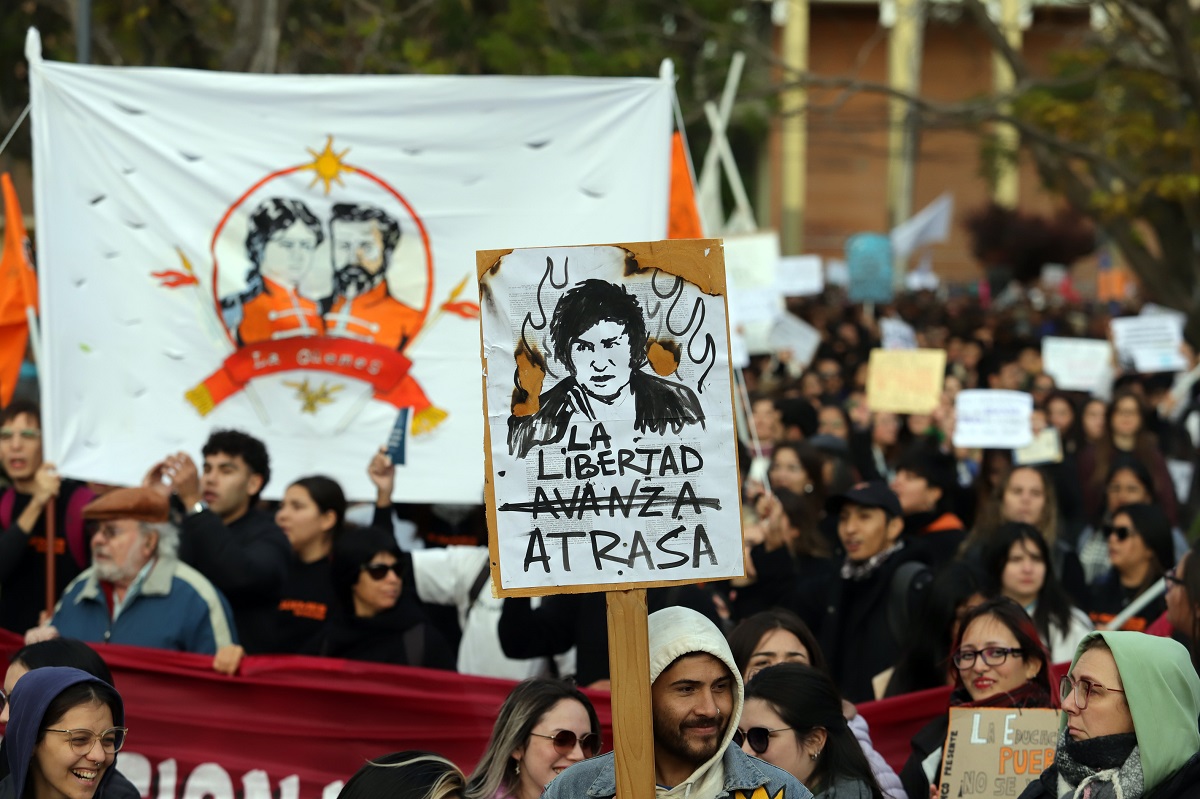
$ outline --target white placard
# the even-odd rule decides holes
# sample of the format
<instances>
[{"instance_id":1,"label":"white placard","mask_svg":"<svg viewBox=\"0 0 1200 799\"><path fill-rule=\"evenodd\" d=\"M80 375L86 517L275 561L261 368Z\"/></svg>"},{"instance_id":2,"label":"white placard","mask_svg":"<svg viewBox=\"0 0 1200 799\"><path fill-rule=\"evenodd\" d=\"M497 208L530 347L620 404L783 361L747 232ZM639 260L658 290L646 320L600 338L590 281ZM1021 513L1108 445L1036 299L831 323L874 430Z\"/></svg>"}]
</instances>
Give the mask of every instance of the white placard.
<instances>
[{"instance_id":1,"label":"white placard","mask_svg":"<svg viewBox=\"0 0 1200 799\"><path fill-rule=\"evenodd\" d=\"M806 255L802 256L791 256L782 258L779 264L777 276L777 286L781 294L786 297L796 297L818 295L824 290L824 277L822 259L816 255Z\"/></svg>"},{"instance_id":2,"label":"white placard","mask_svg":"<svg viewBox=\"0 0 1200 799\"><path fill-rule=\"evenodd\" d=\"M724 299L717 291L723 271L720 247L708 239L589 247L520 249L479 253L487 426L490 440L489 513L502 590L530 590L540 593L729 578L743 573L738 474Z\"/></svg>"},{"instance_id":3,"label":"white placard","mask_svg":"<svg viewBox=\"0 0 1200 799\"><path fill-rule=\"evenodd\" d=\"M1182 505L1188 502L1193 481L1195 466L1192 462L1174 459L1168 459L1166 463L1169 473L1172 479L1178 501Z\"/></svg>"},{"instance_id":4,"label":"white placard","mask_svg":"<svg viewBox=\"0 0 1200 799\"><path fill-rule=\"evenodd\" d=\"M1106 388L1112 377L1111 357L1112 351L1110 344L1106 340L1057 337L1047 337L1042 340L1043 369L1054 378L1056 387L1062 390L1095 392Z\"/></svg>"},{"instance_id":5,"label":"white placard","mask_svg":"<svg viewBox=\"0 0 1200 799\"><path fill-rule=\"evenodd\" d=\"M778 233L774 231L762 231L751 234L728 236L724 238L723 243L725 256L727 284L731 289L746 289L771 287L776 285L781 253Z\"/></svg>"},{"instance_id":6,"label":"white placard","mask_svg":"<svg viewBox=\"0 0 1200 799\"><path fill-rule=\"evenodd\" d=\"M1136 316L1116 318L1111 321L1113 343L1122 361L1132 363L1138 372L1164 372L1185 370L1187 365L1180 350L1183 339L1183 327L1185 319L1181 314L1163 313L1152 313Z\"/></svg>"},{"instance_id":7,"label":"white placard","mask_svg":"<svg viewBox=\"0 0 1200 799\"><path fill-rule=\"evenodd\" d=\"M793 361L807 367L811 362L821 342L821 336L818 330L803 320L790 313L784 313L774 322L769 341L774 352L789 352Z\"/></svg>"},{"instance_id":8,"label":"white placard","mask_svg":"<svg viewBox=\"0 0 1200 799\"><path fill-rule=\"evenodd\" d=\"M1028 446L1020 448L1014 450L1014 464L1022 466L1061 462L1063 458L1061 439L1057 429L1051 426L1044 429L1038 434Z\"/></svg>"},{"instance_id":9,"label":"white placard","mask_svg":"<svg viewBox=\"0 0 1200 799\"><path fill-rule=\"evenodd\" d=\"M903 320L887 317L879 320L882 337L882 348L889 350L899 350L918 349L918 344L915 330Z\"/></svg>"},{"instance_id":10,"label":"white placard","mask_svg":"<svg viewBox=\"0 0 1200 799\"><path fill-rule=\"evenodd\" d=\"M1029 445L1033 440L1031 422L1033 399L1027 392L990 389L971 389L960 391L956 397L956 415L953 442L956 447L978 448L1016 449Z\"/></svg>"}]
</instances>

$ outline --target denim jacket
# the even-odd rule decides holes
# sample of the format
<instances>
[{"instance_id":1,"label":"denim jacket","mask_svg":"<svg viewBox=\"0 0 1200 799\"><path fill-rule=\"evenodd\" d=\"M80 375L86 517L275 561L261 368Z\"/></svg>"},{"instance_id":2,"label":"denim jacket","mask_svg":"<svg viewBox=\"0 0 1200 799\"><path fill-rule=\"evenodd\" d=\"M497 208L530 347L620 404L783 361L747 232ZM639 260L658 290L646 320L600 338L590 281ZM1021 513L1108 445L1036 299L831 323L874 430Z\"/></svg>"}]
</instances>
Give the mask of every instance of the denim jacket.
<instances>
[{"instance_id":1,"label":"denim jacket","mask_svg":"<svg viewBox=\"0 0 1200 799\"><path fill-rule=\"evenodd\" d=\"M688 799L812 799L812 793L787 772L763 761L745 754L739 747L731 742L725 750L722 760L724 779L721 792L713 796L689 796ZM550 784L544 794L544 799L603 799L616 796L616 779L613 752L602 756L583 761L567 769Z\"/></svg>"}]
</instances>

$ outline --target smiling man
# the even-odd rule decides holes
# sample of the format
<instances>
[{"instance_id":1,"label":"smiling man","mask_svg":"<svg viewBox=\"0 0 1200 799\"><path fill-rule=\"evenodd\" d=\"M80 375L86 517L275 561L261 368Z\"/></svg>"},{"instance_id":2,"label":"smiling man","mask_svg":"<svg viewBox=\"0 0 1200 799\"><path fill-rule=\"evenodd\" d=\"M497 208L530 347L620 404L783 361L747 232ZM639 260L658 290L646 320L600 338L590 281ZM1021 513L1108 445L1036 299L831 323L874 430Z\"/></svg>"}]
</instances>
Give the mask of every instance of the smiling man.
<instances>
[{"instance_id":1,"label":"smiling man","mask_svg":"<svg viewBox=\"0 0 1200 799\"><path fill-rule=\"evenodd\" d=\"M646 322L638 299L621 286L598 279L587 279L563 293L556 305L549 326L554 358L569 374L540 396L535 414L509 417L509 449L518 457L525 457L533 447L559 443L573 423L581 420L628 423L636 433L679 434L687 424L703 424L704 415L696 394L689 388L642 369L648 362Z\"/></svg>"},{"instance_id":2,"label":"smiling man","mask_svg":"<svg viewBox=\"0 0 1200 799\"><path fill-rule=\"evenodd\" d=\"M707 799L762 796L778 799L807 799L813 795L788 773L744 753L733 741L743 706L742 682L727 643L715 625L700 613L676 605L649 615L651 700L653 720L656 796ZM611 753L575 764L552 782L544 795L546 799L589 797L595 799L616 796L615 756Z\"/></svg>"}]
</instances>

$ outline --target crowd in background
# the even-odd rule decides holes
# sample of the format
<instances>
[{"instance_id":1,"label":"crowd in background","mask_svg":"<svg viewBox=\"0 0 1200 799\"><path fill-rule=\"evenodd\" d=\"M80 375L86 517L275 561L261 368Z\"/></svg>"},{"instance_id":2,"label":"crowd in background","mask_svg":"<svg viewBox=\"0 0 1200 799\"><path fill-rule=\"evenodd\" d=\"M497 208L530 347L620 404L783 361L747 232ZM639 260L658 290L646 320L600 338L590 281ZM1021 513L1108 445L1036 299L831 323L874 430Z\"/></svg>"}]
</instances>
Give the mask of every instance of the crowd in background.
<instances>
[{"instance_id":1,"label":"crowd in background","mask_svg":"<svg viewBox=\"0 0 1200 799\"><path fill-rule=\"evenodd\" d=\"M755 356L742 374L749 399L740 430L746 577L728 582L650 590L649 609L688 606L723 630L746 687L745 728L795 730L799 765L788 769L819 795L838 784L862 785L863 796L926 798L939 770L944 716L913 740L913 757L898 775L877 755L853 703L950 685L952 706L1054 707L1068 700L1050 676L1050 665L1070 662L1093 630L1118 629L1180 642L1200 665L1200 559L1196 545L1200 494L1179 464L1193 464L1200 437L1200 362L1190 341L1183 346L1187 371L1141 375L1115 365L1113 382L1090 393L1061 391L1044 368L1040 341L1047 336L1106 338L1112 308L1023 302L985 310L976 299L920 293L873 312L830 296L795 303L790 310L820 330L822 342L810 364L782 352ZM429 667L524 680L501 712L490 751L470 778L446 777L434 756L406 757L467 797L534 797L563 768L600 750L598 721L587 697L560 680L605 688L609 661L604 595L576 594L499 601L490 594L485 514L481 506L393 505L396 472L383 450L364 453L363 463L379 493L373 508L354 511L336 481L315 474L287 486L279 504L258 501L270 478L270 455L251 431L218 431L204 444L202 462L177 452L149 465L144 485L124 493L63 478L42 459L37 404L17 400L0 414L0 463L11 486L0 498L0 624L36 645L58 638L155 646L212 654L215 668L234 674L241 653L301 653ZM928 415L872 412L866 394L869 352L880 345L879 316L906 319L922 347L946 350L942 402ZM1062 452L1047 462L1025 462L1011 450L971 450L953 446L955 394L978 387L1031 393L1034 432L1055 428ZM52 617L44 618L45 507L56 507L56 594L64 599ZM178 613L185 596L196 614L187 636L161 618ZM773 738L741 732L745 750L766 758ZM120 701L102 697L116 727Z\"/></svg>"}]
</instances>

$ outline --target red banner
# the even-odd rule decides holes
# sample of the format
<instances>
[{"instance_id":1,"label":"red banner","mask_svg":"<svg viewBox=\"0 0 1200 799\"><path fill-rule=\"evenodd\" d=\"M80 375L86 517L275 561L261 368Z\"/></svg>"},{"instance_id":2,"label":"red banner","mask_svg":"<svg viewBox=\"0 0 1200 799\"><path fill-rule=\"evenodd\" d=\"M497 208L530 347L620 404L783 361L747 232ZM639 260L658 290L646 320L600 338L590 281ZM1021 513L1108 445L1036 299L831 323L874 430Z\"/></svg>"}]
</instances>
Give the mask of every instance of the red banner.
<instances>
[{"instance_id":1,"label":"red banner","mask_svg":"<svg viewBox=\"0 0 1200 799\"><path fill-rule=\"evenodd\" d=\"M514 683L446 672L331 659L290 656L246 657L235 679L211 671L211 657L98 643L95 647L109 665L126 706L129 742L118 758L118 767L148 797L159 799L235 799L318 799L336 796L341 784L369 758L404 749L431 750L446 756L469 773L483 753L499 708ZM908 756L909 736L947 707L947 690L941 689L859 706L870 724L876 748L898 770ZM612 749L611 713L608 692L589 692L602 722L605 750ZM0 630L0 653L5 659L22 644L17 636Z\"/></svg>"}]
</instances>

